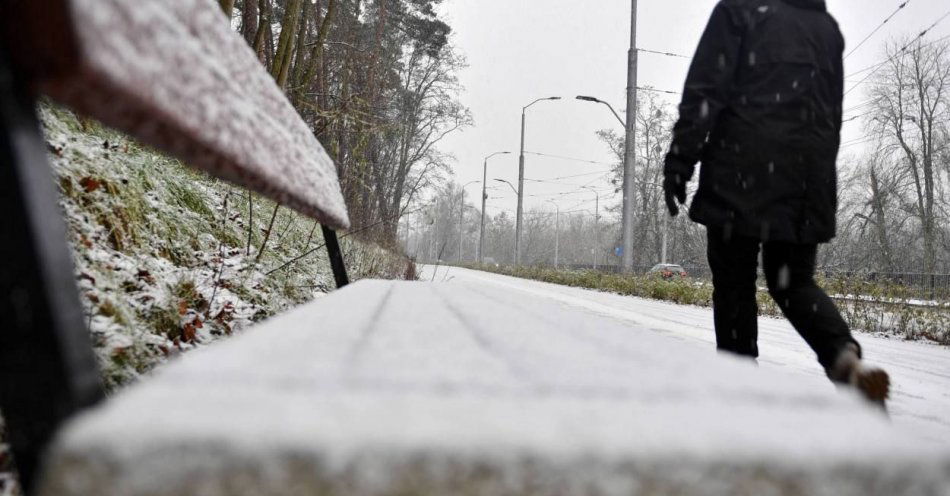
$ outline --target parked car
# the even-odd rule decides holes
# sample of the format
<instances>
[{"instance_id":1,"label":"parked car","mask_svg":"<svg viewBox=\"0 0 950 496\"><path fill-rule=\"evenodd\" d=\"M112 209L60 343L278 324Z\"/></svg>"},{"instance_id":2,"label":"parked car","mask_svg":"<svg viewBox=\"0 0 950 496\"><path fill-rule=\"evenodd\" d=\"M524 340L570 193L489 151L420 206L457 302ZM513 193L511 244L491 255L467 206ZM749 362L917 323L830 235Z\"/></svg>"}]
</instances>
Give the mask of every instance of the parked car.
<instances>
[{"instance_id":1,"label":"parked car","mask_svg":"<svg viewBox=\"0 0 950 496\"><path fill-rule=\"evenodd\" d=\"M677 277L686 278L688 275L686 271L682 266L673 264L657 264L648 271L648 275L655 275L661 277L666 280L671 280Z\"/></svg>"}]
</instances>

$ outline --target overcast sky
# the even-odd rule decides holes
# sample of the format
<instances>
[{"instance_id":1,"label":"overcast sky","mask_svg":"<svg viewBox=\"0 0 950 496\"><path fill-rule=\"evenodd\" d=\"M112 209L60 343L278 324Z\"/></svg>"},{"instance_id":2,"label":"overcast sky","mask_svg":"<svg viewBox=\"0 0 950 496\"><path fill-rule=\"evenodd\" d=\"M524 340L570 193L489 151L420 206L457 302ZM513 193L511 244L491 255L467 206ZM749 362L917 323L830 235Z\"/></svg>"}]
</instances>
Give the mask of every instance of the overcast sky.
<instances>
[{"instance_id":1,"label":"overcast sky","mask_svg":"<svg viewBox=\"0 0 950 496\"><path fill-rule=\"evenodd\" d=\"M469 66L460 76L465 89L460 98L474 112L475 126L448 138L441 147L456 156L456 182L481 181L483 157L495 151L512 151L511 155L494 157L489 166L489 212L515 211L516 199L510 188L491 179L500 177L516 184L521 107L540 97L562 96L561 102L541 102L528 110L526 151L599 162L591 163L532 155L526 155L526 178L556 181L560 184L526 182L525 210L538 207L554 210L545 200L556 200L562 209L594 209L594 193L577 187L587 184L601 191L601 205L617 205L620 200L603 174L612 160L606 147L594 134L598 129L623 129L605 106L573 100L576 95L591 95L610 102L621 114L625 107L626 63L630 24L631 0L447 0L442 10L454 30L453 42L468 59ZM638 44L640 48L691 56L716 0L640 0ZM883 44L898 37L916 35L950 10L948 0L910 0L906 7L845 62L847 75L883 60ZM880 25L904 0L829 0L829 9L839 22L849 47L846 53ZM680 92L690 60L640 53L639 85ZM950 34L950 17L933 29L926 39L935 39ZM861 87L847 95L846 110L867 100ZM858 121L846 124L844 142L862 137ZM478 202L480 184L467 187L469 201ZM678 96L665 95L671 104L678 104ZM845 152L856 152L861 146L850 146ZM590 173L594 174L566 179L557 178Z\"/></svg>"}]
</instances>

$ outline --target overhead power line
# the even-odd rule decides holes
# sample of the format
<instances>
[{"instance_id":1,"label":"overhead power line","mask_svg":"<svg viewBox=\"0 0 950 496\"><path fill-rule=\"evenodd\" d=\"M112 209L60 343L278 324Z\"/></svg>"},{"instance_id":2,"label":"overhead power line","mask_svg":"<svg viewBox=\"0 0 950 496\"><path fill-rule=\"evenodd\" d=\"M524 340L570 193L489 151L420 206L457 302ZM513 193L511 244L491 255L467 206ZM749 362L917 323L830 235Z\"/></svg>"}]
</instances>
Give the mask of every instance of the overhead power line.
<instances>
[{"instance_id":1,"label":"overhead power line","mask_svg":"<svg viewBox=\"0 0 950 496\"><path fill-rule=\"evenodd\" d=\"M849 114L853 111L858 109L863 108L876 103L880 100L876 98L872 98L870 99L846 109L842 112L846 115Z\"/></svg>"},{"instance_id":2,"label":"overhead power line","mask_svg":"<svg viewBox=\"0 0 950 496\"><path fill-rule=\"evenodd\" d=\"M588 189L586 188L563 192L543 194L524 195L527 197L544 198L571 196L582 194L588 194L593 191L595 191L599 194L607 195L608 194L614 195L618 193L616 188L610 187L612 188Z\"/></svg>"},{"instance_id":3,"label":"overhead power line","mask_svg":"<svg viewBox=\"0 0 950 496\"><path fill-rule=\"evenodd\" d=\"M554 180L537 180L525 179L526 182L563 186L567 186L580 187L584 185L573 183L565 182Z\"/></svg>"},{"instance_id":4,"label":"overhead power line","mask_svg":"<svg viewBox=\"0 0 950 496\"><path fill-rule=\"evenodd\" d=\"M843 143L839 147L839 149L843 149L861 145L869 143L876 141L876 138L872 137L866 137L864 138L860 138Z\"/></svg>"},{"instance_id":5,"label":"overhead power line","mask_svg":"<svg viewBox=\"0 0 950 496\"><path fill-rule=\"evenodd\" d=\"M850 73L845 76L847 78L851 78L858 75L868 71L873 70L885 64L900 55L900 53L890 57L881 62L876 63L863 68L857 71ZM950 35L946 35L931 42L923 45L922 44L921 48L925 48L936 44L946 40L950 39Z\"/></svg>"},{"instance_id":6,"label":"overhead power line","mask_svg":"<svg viewBox=\"0 0 950 496\"><path fill-rule=\"evenodd\" d=\"M847 95L867 80L871 78L882 67L887 63L902 55L913 45L919 41L944 20L950 16L950 11L949 11L939 18L932 24L922 31L909 42L905 45L894 55L875 66L872 71L868 74L859 82L855 84L843 94ZM937 43L945 39L950 38L950 34L942 39L934 41L930 45Z\"/></svg>"},{"instance_id":7,"label":"overhead power line","mask_svg":"<svg viewBox=\"0 0 950 496\"><path fill-rule=\"evenodd\" d=\"M616 165L613 164L586 159L565 156L535 152L525 151L524 153L527 155L532 155L550 158L553 158L577 162L611 166Z\"/></svg>"},{"instance_id":8,"label":"overhead power line","mask_svg":"<svg viewBox=\"0 0 950 496\"><path fill-rule=\"evenodd\" d=\"M668 52L657 51L639 48L636 51L641 52L670 57L676 58L691 59L691 57L679 54Z\"/></svg>"},{"instance_id":9,"label":"overhead power line","mask_svg":"<svg viewBox=\"0 0 950 496\"><path fill-rule=\"evenodd\" d=\"M639 87L638 85L637 89L639 90L651 92L667 94L674 95L682 95L682 93L681 92L677 92L666 90L661 90L649 87Z\"/></svg>"},{"instance_id":10,"label":"overhead power line","mask_svg":"<svg viewBox=\"0 0 950 496\"><path fill-rule=\"evenodd\" d=\"M905 8L908 3L910 3L910 0L906 0L897 7L893 13L892 13L883 21L868 35L849 52L845 55L844 59L847 59L849 57L862 46L881 29L894 17L903 9Z\"/></svg>"},{"instance_id":11,"label":"overhead power line","mask_svg":"<svg viewBox=\"0 0 950 496\"><path fill-rule=\"evenodd\" d=\"M525 181L536 182L554 182L559 181L565 179L569 179L597 175L606 175L615 171L612 169L607 169L581 174L571 175L567 176L563 176L547 179L533 179L525 178Z\"/></svg>"}]
</instances>

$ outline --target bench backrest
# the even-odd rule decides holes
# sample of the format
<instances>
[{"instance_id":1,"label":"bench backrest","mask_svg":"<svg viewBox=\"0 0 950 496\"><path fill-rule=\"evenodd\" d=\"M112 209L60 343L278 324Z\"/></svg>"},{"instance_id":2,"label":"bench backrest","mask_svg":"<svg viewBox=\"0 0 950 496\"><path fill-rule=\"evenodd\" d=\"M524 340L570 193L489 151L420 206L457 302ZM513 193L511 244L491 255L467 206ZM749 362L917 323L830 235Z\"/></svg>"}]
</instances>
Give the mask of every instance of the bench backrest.
<instances>
[{"instance_id":1,"label":"bench backrest","mask_svg":"<svg viewBox=\"0 0 950 496\"><path fill-rule=\"evenodd\" d=\"M9 46L17 47L22 58L14 63L31 72L37 90L75 110L125 132L218 177L250 189L312 217L331 228L350 227L334 163L239 34L232 29L214 0L2 0Z\"/></svg>"},{"instance_id":2,"label":"bench backrest","mask_svg":"<svg viewBox=\"0 0 950 496\"><path fill-rule=\"evenodd\" d=\"M324 239L338 288L349 283L335 229L349 224L335 165L246 43L230 26L214 0L0 0L0 208L4 213L0 220L0 335L0 403L21 482L30 496L43 452L61 422L101 399L102 393L77 291L65 232L35 112L36 96L44 95L178 157L186 163L261 194L317 219L323 226Z\"/></svg>"}]
</instances>

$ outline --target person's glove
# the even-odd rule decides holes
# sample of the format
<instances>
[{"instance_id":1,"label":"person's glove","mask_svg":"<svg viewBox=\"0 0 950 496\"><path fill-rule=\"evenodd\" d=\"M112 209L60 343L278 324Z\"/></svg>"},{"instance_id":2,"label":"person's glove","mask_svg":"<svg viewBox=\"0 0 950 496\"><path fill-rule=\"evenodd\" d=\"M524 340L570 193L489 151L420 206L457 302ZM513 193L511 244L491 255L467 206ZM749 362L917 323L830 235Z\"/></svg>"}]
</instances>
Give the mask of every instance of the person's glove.
<instances>
[{"instance_id":1,"label":"person's glove","mask_svg":"<svg viewBox=\"0 0 950 496\"><path fill-rule=\"evenodd\" d=\"M676 217L679 213L679 206L677 202L681 205L686 203L686 180L678 173L665 174L663 186L666 204L671 216Z\"/></svg>"}]
</instances>

